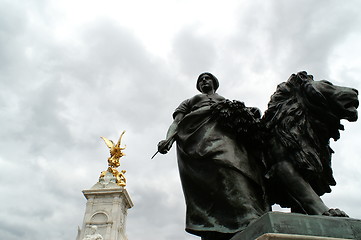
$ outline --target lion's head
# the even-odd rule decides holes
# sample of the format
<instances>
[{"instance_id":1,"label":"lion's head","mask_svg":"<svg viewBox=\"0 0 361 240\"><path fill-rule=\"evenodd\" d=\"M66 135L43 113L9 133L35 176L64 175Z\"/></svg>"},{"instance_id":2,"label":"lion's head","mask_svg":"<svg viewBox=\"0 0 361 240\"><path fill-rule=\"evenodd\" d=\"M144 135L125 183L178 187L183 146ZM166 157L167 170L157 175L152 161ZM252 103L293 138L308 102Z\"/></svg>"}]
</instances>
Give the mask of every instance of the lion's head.
<instances>
[{"instance_id":1,"label":"lion's head","mask_svg":"<svg viewBox=\"0 0 361 240\"><path fill-rule=\"evenodd\" d=\"M312 76L304 72L291 75L287 82L281 83L277 88L276 92L272 95L266 111L262 119L268 133L268 143L269 167L280 161L289 161L298 169L302 169L303 176L311 185L317 194L321 195L331 191L329 185L335 185L335 181L332 175L331 162L331 158L332 150L329 146L329 139L332 138L336 141L339 137L339 130L344 130L339 120L344 119L351 121L356 121L358 117L357 112L357 108L359 104L357 90L352 88L337 86L325 80L319 81L314 81Z\"/></svg>"},{"instance_id":2,"label":"lion's head","mask_svg":"<svg viewBox=\"0 0 361 240\"><path fill-rule=\"evenodd\" d=\"M311 102L314 106L319 106L323 109L327 111L338 119L345 119L352 122L357 120L358 116L357 112L357 108L359 104L358 97L358 91L352 88L337 86L325 80L319 81L311 81L305 85L305 92L307 97L313 101L313 103Z\"/></svg>"}]
</instances>

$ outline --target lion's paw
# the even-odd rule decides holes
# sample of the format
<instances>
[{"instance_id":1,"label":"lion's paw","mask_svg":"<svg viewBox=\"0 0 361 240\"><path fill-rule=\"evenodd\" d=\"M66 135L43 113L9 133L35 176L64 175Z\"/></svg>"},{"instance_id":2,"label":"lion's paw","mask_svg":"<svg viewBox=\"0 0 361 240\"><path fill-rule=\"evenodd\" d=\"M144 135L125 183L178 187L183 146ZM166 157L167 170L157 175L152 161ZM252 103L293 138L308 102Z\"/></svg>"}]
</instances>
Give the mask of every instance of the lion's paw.
<instances>
[{"instance_id":1,"label":"lion's paw","mask_svg":"<svg viewBox=\"0 0 361 240\"><path fill-rule=\"evenodd\" d=\"M345 212L337 208L335 209L330 208L332 209L330 209L322 214L326 216L341 217L349 217Z\"/></svg>"}]
</instances>

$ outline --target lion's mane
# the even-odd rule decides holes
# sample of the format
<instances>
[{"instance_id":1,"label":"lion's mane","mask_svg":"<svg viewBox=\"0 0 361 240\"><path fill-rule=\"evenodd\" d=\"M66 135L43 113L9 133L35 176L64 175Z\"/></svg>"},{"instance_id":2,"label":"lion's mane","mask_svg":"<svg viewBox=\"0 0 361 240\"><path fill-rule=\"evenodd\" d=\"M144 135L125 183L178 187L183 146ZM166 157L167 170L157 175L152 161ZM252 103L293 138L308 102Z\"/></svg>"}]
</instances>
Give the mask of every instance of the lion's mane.
<instances>
[{"instance_id":1,"label":"lion's mane","mask_svg":"<svg viewBox=\"0 0 361 240\"><path fill-rule=\"evenodd\" d=\"M267 175L272 177L272 166L279 161L290 161L294 166L310 184L318 195L322 195L327 192L331 191L330 187L336 184L332 174L331 163L331 155L333 152L329 145L329 139L332 138L336 141L339 137L339 129L342 129L342 125L329 108L326 100L321 93L314 89L312 86L313 77L305 72L291 75L288 81L278 85L276 92L272 95L266 111L262 119L264 125L268 134L266 140L268 160L267 160L269 172Z\"/></svg>"}]
</instances>

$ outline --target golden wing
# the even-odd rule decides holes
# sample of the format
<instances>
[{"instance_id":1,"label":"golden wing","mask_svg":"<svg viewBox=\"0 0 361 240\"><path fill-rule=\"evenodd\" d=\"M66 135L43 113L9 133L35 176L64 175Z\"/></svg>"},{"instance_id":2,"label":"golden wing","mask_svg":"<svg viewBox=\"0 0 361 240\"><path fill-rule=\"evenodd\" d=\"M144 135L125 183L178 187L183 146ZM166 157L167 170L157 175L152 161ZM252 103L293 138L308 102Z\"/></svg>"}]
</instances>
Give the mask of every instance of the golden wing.
<instances>
[{"instance_id":1,"label":"golden wing","mask_svg":"<svg viewBox=\"0 0 361 240\"><path fill-rule=\"evenodd\" d=\"M124 130L121 134L119 139L116 145L116 147L120 147L122 136L123 136L125 132ZM125 149L125 148L124 147L124 149ZM122 150L123 150L123 149L122 148Z\"/></svg>"},{"instance_id":2,"label":"golden wing","mask_svg":"<svg viewBox=\"0 0 361 240\"><path fill-rule=\"evenodd\" d=\"M113 141L108 139L104 137L101 137L109 148L113 148L114 146L114 145Z\"/></svg>"}]
</instances>

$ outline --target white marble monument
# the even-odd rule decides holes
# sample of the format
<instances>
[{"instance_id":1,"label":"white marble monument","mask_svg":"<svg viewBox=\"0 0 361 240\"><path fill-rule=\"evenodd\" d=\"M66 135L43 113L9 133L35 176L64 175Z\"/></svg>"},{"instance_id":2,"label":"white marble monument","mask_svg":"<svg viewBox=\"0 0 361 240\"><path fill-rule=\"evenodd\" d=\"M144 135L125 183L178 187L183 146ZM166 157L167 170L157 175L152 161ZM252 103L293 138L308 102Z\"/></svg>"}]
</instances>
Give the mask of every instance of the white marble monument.
<instances>
[{"instance_id":1,"label":"white marble monument","mask_svg":"<svg viewBox=\"0 0 361 240\"><path fill-rule=\"evenodd\" d=\"M103 240L127 240L126 231L126 224L127 210L133 206L133 204L127 191L123 186L119 186L116 182L116 178L108 171L104 176L100 177L98 182L89 190L83 190L83 193L87 200L86 208L83 223L81 228L78 232L77 240L85 240L87 236L92 234L92 226L97 226L97 233L101 235Z\"/></svg>"},{"instance_id":2,"label":"white marble monument","mask_svg":"<svg viewBox=\"0 0 361 240\"><path fill-rule=\"evenodd\" d=\"M86 208L84 217L82 227L78 229L78 234L76 240L127 240L126 231L126 226L127 210L133 206L132 201L125 187L126 186L125 169L119 172L116 168L120 166L119 158L125 155L120 151L126 149L120 147L120 143L123 132L117 144L113 144L112 141L102 137L110 150L110 156L108 159L108 169L102 172L97 183L93 187L88 190L83 190L83 193L87 200Z\"/></svg>"}]
</instances>

